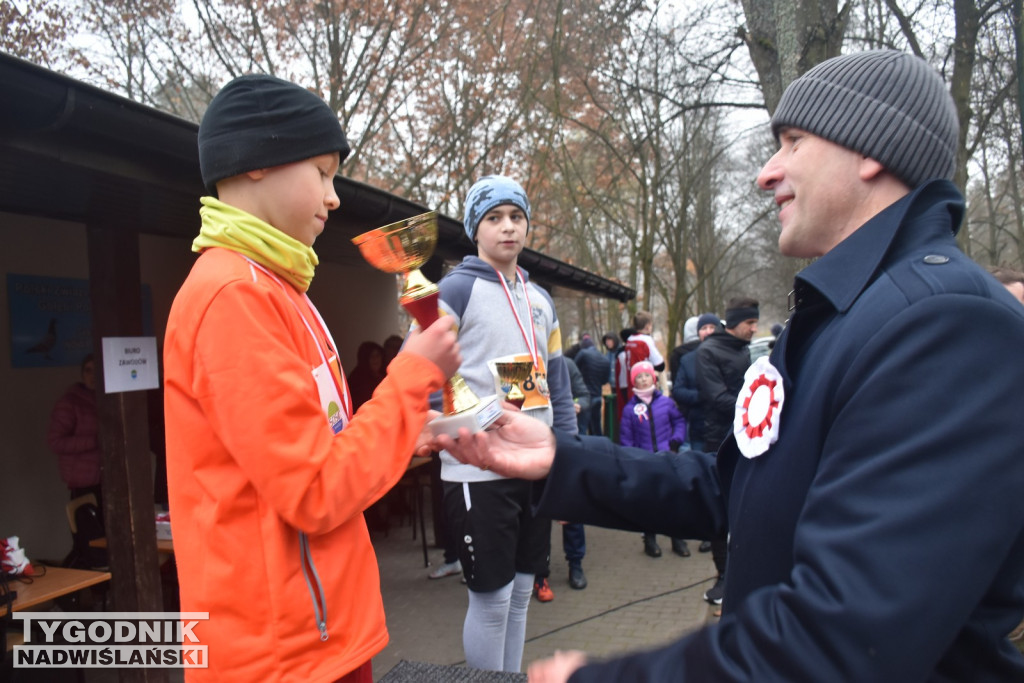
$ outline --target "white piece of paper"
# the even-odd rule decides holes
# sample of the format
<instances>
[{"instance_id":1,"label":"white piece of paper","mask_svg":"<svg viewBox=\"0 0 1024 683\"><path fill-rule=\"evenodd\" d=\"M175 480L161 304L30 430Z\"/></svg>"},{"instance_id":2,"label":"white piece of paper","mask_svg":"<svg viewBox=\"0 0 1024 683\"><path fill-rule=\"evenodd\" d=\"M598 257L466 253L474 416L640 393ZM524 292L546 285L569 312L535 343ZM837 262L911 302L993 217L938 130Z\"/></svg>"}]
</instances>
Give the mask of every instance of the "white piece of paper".
<instances>
[{"instance_id":1,"label":"white piece of paper","mask_svg":"<svg viewBox=\"0 0 1024 683\"><path fill-rule=\"evenodd\" d=\"M159 372L159 360L156 337L103 337L102 342L102 353L105 394L155 389L160 387Z\"/></svg>"}]
</instances>

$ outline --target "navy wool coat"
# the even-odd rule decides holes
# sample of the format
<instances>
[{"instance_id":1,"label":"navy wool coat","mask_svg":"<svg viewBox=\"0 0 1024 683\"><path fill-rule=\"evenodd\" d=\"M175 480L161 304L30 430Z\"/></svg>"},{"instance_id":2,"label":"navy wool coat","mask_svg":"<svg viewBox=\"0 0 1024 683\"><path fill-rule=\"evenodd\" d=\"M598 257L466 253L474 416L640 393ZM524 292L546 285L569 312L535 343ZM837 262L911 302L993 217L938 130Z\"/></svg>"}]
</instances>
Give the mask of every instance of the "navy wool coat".
<instances>
[{"instance_id":1,"label":"navy wool coat","mask_svg":"<svg viewBox=\"0 0 1024 683\"><path fill-rule=\"evenodd\" d=\"M796 277L794 311L770 358L785 382L778 441L759 457L744 458L730 434L717 455L690 453L652 455L595 438L558 434L558 451L549 477L537 491L540 513L555 518L691 538L706 538L728 527L732 534L722 620L661 649L580 668L571 681L851 681L876 683L918 681L1023 681L1024 660L1006 637L1024 613L1024 425L1020 412L1024 373L1024 307L958 249L954 236L964 208L958 190L948 181L930 181L880 213Z\"/></svg>"}]
</instances>

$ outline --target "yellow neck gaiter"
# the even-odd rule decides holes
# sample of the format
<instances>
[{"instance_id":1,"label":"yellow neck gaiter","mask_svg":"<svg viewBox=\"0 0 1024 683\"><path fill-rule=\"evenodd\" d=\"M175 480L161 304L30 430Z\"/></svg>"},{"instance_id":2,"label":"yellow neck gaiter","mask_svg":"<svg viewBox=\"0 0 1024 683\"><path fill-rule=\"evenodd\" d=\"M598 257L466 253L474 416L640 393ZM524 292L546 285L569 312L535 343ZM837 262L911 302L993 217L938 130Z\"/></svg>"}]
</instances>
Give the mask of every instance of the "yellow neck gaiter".
<instances>
[{"instance_id":1,"label":"yellow neck gaiter","mask_svg":"<svg viewBox=\"0 0 1024 683\"><path fill-rule=\"evenodd\" d=\"M200 199L203 206L200 210L202 222L200 232L193 242L192 251L199 252L212 247L221 247L235 251L270 269L302 292L307 292L319 260L312 248L293 238L267 223L244 211L223 202L212 196L205 196Z\"/></svg>"}]
</instances>

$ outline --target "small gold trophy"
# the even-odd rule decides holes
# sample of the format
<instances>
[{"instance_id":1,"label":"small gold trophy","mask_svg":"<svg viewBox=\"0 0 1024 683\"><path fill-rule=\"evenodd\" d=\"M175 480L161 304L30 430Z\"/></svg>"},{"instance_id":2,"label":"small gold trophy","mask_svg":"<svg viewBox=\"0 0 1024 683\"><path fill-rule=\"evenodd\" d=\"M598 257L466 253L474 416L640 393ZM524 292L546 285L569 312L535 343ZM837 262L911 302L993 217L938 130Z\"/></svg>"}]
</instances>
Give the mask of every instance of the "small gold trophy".
<instances>
[{"instance_id":1,"label":"small gold trophy","mask_svg":"<svg viewBox=\"0 0 1024 683\"><path fill-rule=\"evenodd\" d=\"M520 386L531 374L533 370L533 361L495 361L494 365L498 380L502 388L508 387L505 400L513 404L518 408L522 407L526 397Z\"/></svg>"},{"instance_id":2,"label":"small gold trophy","mask_svg":"<svg viewBox=\"0 0 1024 683\"><path fill-rule=\"evenodd\" d=\"M403 308L425 329L440 317L438 302L439 289L418 270L432 256L437 240L437 213L431 211L366 232L352 239L364 258L373 266L385 272L403 275L404 285L399 301ZM443 387L443 416L431 421L430 428L435 435L444 433L457 438L459 428L465 427L471 432L480 431L490 425L501 413L500 403L494 395L481 400L474 394L460 374L456 373Z\"/></svg>"}]
</instances>

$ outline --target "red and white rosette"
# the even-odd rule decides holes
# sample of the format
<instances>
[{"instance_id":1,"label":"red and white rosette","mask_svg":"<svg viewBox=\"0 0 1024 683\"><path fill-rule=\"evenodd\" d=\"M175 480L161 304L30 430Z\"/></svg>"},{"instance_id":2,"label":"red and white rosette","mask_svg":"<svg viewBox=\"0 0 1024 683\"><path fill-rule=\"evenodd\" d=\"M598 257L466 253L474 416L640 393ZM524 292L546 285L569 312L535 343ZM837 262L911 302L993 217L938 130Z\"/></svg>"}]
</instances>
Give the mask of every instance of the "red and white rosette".
<instances>
[{"instance_id":1,"label":"red and white rosette","mask_svg":"<svg viewBox=\"0 0 1024 683\"><path fill-rule=\"evenodd\" d=\"M767 356L761 356L745 372L743 387L739 394L735 405L734 426L734 433L739 450L746 458L754 458L764 453L778 438L780 419L785 397L782 377L778 370L771 364Z\"/></svg>"}]
</instances>

